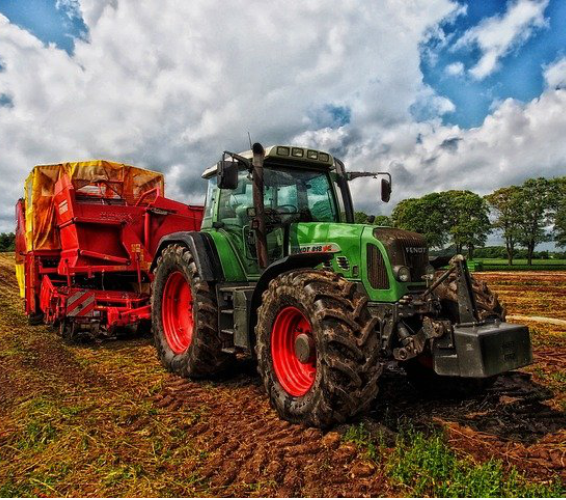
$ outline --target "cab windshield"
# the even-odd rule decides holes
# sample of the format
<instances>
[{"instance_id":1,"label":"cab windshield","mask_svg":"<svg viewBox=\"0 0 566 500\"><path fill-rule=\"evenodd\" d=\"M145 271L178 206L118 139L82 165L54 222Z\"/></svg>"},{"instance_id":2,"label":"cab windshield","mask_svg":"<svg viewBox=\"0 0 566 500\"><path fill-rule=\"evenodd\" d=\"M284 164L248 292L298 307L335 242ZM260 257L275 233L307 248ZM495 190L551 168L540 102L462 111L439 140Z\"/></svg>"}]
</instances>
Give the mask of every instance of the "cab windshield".
<instances>
[{"instance_id":1,"label":"cab windshield","mask_svg":"<svg viewBox=\"0 0 566 500\"><path fill-rule=\"evenodd\" d=\"M264 170L264 200L265 210L281 217L282 221L295 222L340 222L334 194L328 172L312 170L303 170L282 167L270 168L266 166ZM246 225L249 215L248 208L253 207L252 184L248 171L240 171L238 186L235 190L222 190L219 203L218 219L226 224Z\"/></svg>"}]
</instances>

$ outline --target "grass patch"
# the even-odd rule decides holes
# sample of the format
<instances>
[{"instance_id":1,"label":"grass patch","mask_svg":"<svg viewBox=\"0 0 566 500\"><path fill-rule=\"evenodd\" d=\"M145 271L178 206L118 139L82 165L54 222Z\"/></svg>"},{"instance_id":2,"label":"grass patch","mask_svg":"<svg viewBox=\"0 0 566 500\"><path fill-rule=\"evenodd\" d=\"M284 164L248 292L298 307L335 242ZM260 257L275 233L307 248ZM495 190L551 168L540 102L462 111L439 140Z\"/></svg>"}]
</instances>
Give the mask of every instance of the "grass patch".
<instances>
[{"instance_id":1,"label":"grass patch","mask_svg":"<svg viewBox=\"0 0 566 500\"><path fill-rule=\"evenodd\" d=\"M342 438L344 442L349 442L357 446L359 450L363 452L366 458L378 462L381 454L381 450L385 448L383 435L380 433L376 439L371 434L365 427L363 423L361 423L355 426L350 426Z\"/></svg>"},{"instance_id":2,"label":"grass patch","mask_svg":"<svg viewBox=\"0 0 566 500\"><path fill-rule=\"evenodd\" d=\"M388 460L387 469L390 477L396 482L406 487L412 496L455 497L564 497L566 490L560 482L545 484L529 482L514 469L507 472L500 461L492 459L479 465L468 458L460 458L448 447L442 434L436 430L431 436L412 430L402 432L398 438L396 446Z\"/></svg>"}]
</instances>

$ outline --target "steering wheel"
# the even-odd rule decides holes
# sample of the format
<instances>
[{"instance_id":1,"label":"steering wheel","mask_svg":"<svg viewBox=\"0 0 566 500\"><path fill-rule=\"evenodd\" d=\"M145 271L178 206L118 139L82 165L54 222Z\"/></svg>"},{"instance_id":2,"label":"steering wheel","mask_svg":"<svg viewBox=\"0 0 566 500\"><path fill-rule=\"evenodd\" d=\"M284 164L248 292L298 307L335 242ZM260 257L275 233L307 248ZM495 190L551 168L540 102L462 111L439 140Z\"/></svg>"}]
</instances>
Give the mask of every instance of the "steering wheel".
<instances>
[{"instance_id":1,"label":"steering wheel","mask_svg":"<svg viewBox=\"0 0 566 500\"><path fill-rule=\"evenodd\" d=\"M298 209L296 206L289 204L285 204L287 205L281 205L277 206L276 211L278 214L283 215L289 214L298 213Z\"/></svg>"}]
</instances>

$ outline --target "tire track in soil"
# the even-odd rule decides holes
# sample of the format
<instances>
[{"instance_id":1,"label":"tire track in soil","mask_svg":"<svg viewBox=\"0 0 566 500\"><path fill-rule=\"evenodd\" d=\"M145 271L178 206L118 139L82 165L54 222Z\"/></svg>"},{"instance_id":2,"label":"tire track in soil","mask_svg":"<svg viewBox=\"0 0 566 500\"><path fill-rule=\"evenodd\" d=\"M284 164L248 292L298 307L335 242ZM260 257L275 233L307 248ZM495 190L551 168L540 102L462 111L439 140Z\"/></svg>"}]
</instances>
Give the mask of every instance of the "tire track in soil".
<instances>
[{"instance_id":1,"label":"tire track in soil","mask_svg":"<svg viewBox=\"0 0 566 500\"><path fill-rule=\"evenodd\" d=\"M173 376L161 392L154 396L153 401L157 407L182 414L194 412L203 415L197 422L184 428L188 438L208 452L199 472L208 479L212 494L226 496L249 495L252 485L261 485L262 495L287 496L374 496L387 494L389 490L379 466L364 459L353 444L343 442L337 432L324 433L318 429L304 427L281 420L269 406L266 395L259 385L259 378L246 375L214 388Z\"/></svg>"},{"instance_id":2,"label":"tire track in soil","mask_svg":"<svg viewBox=\"0 0 566 500\"><path fill-rule=\"evenodd\" d=\"M448 397L433 399L420 395L410 387L398 369L389 369L382 383L382 392L375 412L370 416L377 421L395 420L409 416L412 426L426 428L432 422L446 430L451 446L465 454L470 454L482 463L492 456L515 467L533 479L548 479L557 475L566 481L566 414L562 411L554 409L550 403L554 395L550 389L533 381L530 373L512 372L499 377L495 385L484 394L466 399L452 399Z\"/></svg>"},{"instance_id":3,"label":"tire track in soil","mask_svg":"<svg viewBox=\"0 0 566 500\"><path fill-rule=\"evenodd\" d=\"M535 373L515 372L501 376L495 386L479 401L475 410L473 404L463 408L459 418L445 418L440 420L446 426L451 445L469 453L481 460L493 455L512 465L533 479L548 479L557 475L566 481L566 416L563 390L558 389L554 392L544 384L538 383L537 370L553 373L564 373L566 368L566 346L558 344L551 348L535 337L534 350L534 363L527 371ZM508 308L515 316L507 316L513 321L524 322L532 328L537 324L537 319L524 314L540 316L552 314L551 318L540 318L551 334L562 335L564 320L556 318L564 315L561 305L566 289L566 272L511 272L479 273L498 294ZM548 310L548 303L554 306Z\"/></svg>"}]
</instances>

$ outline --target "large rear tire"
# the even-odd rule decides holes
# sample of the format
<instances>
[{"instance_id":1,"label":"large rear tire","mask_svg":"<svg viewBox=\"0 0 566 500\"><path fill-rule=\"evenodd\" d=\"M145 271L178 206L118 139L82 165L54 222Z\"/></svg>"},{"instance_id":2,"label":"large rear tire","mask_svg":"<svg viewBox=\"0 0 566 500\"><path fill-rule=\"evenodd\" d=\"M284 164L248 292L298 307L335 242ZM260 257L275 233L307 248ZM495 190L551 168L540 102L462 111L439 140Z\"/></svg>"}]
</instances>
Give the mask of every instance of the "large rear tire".
<instances>
[{"instance_id":1,"label":"large rear tire","mask_svg":"<svg viewBox=\"0 0 566 500\"><path fill-rule=\"evenodd\" d=\"M217 302L211 285L201 279L193 257L189 249L177 244L167 246L158 259L151 299L152 305L152 326L158 357L165 368L172 372L185 377L198 378L213 376L222 371L232 357L222 351L222 344L218 328Z\"/></svg>"},{"instance_id":2,"label":"large rear tire","mask_svg":"<svg viewBox=\"0 0 566 500\"><path fill-rule=\"evenodd\" d=\"M367 299L357 291L356 285L331 272L314 270L300 270L284 274L273 280L263 295L256 328L258 368L272 405L281 417L292 422L324 427L343 422L368 408L378 394L378 382L381 372L379 336L376 327L378 320L371 316L366 306Z\"/></svg>"}]
</instances>

